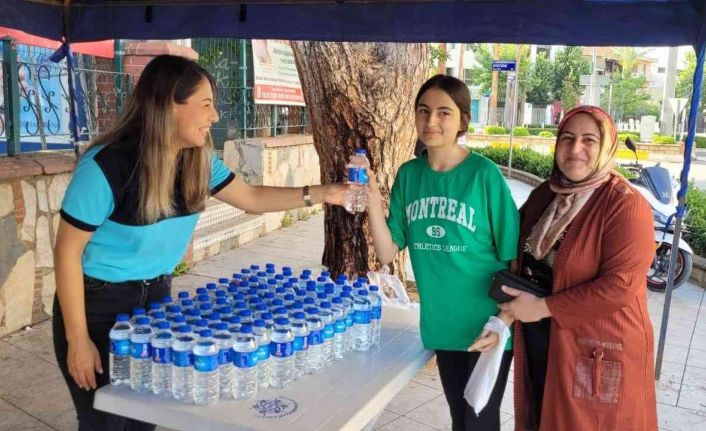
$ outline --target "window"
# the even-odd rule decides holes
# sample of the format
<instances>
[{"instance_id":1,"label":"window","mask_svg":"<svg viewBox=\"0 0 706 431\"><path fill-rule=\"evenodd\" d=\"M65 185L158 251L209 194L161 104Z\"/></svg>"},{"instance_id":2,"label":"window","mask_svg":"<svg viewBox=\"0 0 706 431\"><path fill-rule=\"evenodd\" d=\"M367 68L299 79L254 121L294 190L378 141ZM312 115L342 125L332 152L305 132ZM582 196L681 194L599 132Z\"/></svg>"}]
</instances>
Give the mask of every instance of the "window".
<instances>
[{"instance_id":1,"label":"window","mask_svg":"<svg viewBox=\"0 0 706 431\"><path fill-rule=\"evenodd\" d=\"M472 70L470 69L464 69L464 82L468 85L472 85L473 83Z\"/></svg>"},{"instance_id":2,"label":"window","mask_svg":"<svg viewBox=\"0 0 706 431\"><path fill-rule=\"evenodd\" d=\"M454 68L450 67L447 67L446 70L446 75L451 76L455 76L454 72Z\"/></svg>"},{"instance_id":3,"label":"window","mask_svg":"<svg viewBox=\"0 0 706 431\"><path fill-rule=\"evenodd\" d=\"M665 73L666 71L665 67L658 67L658 73Z\"/></svg>"}]
</instances>

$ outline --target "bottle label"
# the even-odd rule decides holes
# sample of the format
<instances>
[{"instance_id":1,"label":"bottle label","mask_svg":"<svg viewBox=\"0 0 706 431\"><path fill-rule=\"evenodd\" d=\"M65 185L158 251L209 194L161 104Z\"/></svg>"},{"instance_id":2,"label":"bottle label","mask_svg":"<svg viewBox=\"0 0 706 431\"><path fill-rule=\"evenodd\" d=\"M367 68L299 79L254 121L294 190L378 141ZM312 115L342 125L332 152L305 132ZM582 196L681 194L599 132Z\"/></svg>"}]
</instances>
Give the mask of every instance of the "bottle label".
<instances>
[{"instance_id":1,"label":"bottle label","mask_svg":"<svg viewBox=\"0 0 706 431\"><path fill-rule=\"evenodd\" d=\"M349 313L346 317L346 327L348 327L349 328L353 326L354 322L353 313Z\"/></svg>"},{"instance_id":2,"label":"bottle label","mask_svg":"<svg viewBox=\"0 0 706 431\"><path fill-rule=\"evenodd\" d=\"M120 340L110 340L110 352L115 355L126 356L131 355L130 340L128 339L124 339Z\"/></svg>"},{"instance_id":3,"label":"bottle label","mask_svg":"<svg viewBox=\"0 0 706 431\"><path fill-rule=\"evenodd\" d=\"M152 357L154 363L163 364L168 364L172 362L172 349L168 347L166 348L158 348L152 347Z\"/></svg>"},{"instance_id":4,"label":"bottle label","mask_svg":"<svg viewBox=\"0 0 706 431\"><path fill-rule=\"evenodd\" d=\"M172 350L172 357L174 366L181 367L191 367L193 364L193 354L189 351L176 351Z\"/></svg>"},{"instance_id":5,"label":"bottle label","mask_svg":"<svg viewBox=\"0 0 706 431\"><path fill-rule=\"evenodd\" d=\"M369 324L370 322L370 311L358 310L356 310L354 314L354 320L355 324Z\"/></svg>"},{"instance_id":6,"label":"bottle label","mask_svg":"<svg viewBox=\"0 0 706 431\"><path fill-rule=\"evenodd\" d=\"M230 348L226 348L224 349L220 349L218 353L218 361L219 365L227 364L231 362L232 362L231 355L232 350Z\"/></svg>"},{"instance_id":7,"label":"bottle label","mask_svg":"<svg viewBox=\"0 0 706 431\"><path fill-rule=\"evenodd\" d=\"M323 335L321 330L317 331L311 331L308 336L308 345L317 345L322 343L323 341Z\"/></svg>"},{"instance_id":8,"label":"bottle label","mask_svg":"<svg viewBox=\"0 0 706 431\"><path fill-rule=\"evenodd\" d=\"M337 320L335 324L335 333L344 333L346 329L346 319L339 319L341 320Z\"/></svg>"},{"instance_id":9,"label":"bottle label","mask_svg":"<svg viewBox=\"0 0 706 431\"><path fill-rule=\"evenodd\" d=\"M329 339L333 337L335 332L335 325L333 324L329 324L324 327L324 335L323 333L324 339Z\"/></svg>"},{"instance_id":10,"label":"bottle label","mask_svg":"<svg viewBox=\"0 0 706 431\"><path fill-rule=\"evenodd\" d=\"M382 311L382 307L380 306L373 306L371 312L371 319L374 320L380 320L381 318Z\"/></svg>"},{"instance_id":11,"label":"bottle label","mask_svg":"<svg viewBox=\"0 0 706 431\"><path fill-rule=\"evenodd\" d=\"M242 352L232 351L233 365L239 368L249 368L253 367L257 364L258 360L258 351L246 352Z\"/></svg>"},{"instance_id":12,"label":"bottle label","mask_svg":"<svg viewBox=\"0 0 706 431\"><path fill-rule=\"evenodd\" d=\"M256 351L257 353L257 357L258 361L261 361L269 359L270 355L270 347L271 343L269 344L260 345Z\"/></svg>"},{"instance_id":13,"label":"bottle label","mask_svg":"<svg viewBox=\"0 0 706 431\"><path fill-rule=\"evenodd\" d=\"M360 175L360 168L358 167L353 166L348 169L348 181L351 183L358 183Z\"/></svg>"},{"instance_id":14,"label":"bottle label","mask_svg":"<svg viewBox=\"0 0 706 431\"><path fill-rule=\"evenodd\" d=\"M137 343L131 342L131 356L136 359L147 358L151 357L151 343Z\"/></svg>"},{"instance_id":15,"label":"bottle label","mask_svg":"<svg viewBox=\"0 0 706 431\"><path fill-rule=\"evenodd\" d=\"M210 372L215 371L218 367L218 354L211 355L194 355L194 370L201 372Z\"/></svg>"},{"instance_id":16,"label":"bottle label","mask_svg":"<svg viewBox=\"0 0 706 431\"><path fill-rule=\"evenodd\" d=\"M293 353L293 342L289 342L279 343L274 342L270 343L270 351L273 356L280 357L290 357Z\"/></svg>"},{"instance_id":17,"label":"bottle label","mask_svg":"<svg viewBox=\"0 0 706 431\"><path fill-rule=\"evenodd\" d=\"M294 341L293 342L293 348L295 352L307 350L308 348L308 340L306 336L302 336L298 337L295 337Z\"/></svg>"}]
</instances>

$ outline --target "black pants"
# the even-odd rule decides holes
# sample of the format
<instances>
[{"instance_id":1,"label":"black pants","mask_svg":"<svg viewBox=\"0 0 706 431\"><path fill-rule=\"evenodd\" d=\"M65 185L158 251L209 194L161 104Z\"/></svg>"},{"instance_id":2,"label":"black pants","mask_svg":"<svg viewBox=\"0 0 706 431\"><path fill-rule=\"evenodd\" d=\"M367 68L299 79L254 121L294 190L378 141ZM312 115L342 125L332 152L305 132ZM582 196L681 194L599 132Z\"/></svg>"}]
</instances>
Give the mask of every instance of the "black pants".
<instances>
[{"instance_id":1,"label":"black pants","mask_svg":"<svg viewBox=\"0 0 706 431\"><path fill-rule=\"evenodd\" d=\"M453 431L495 431L500 430L500 408L512 359L512 350L504 352L498 376L489 401L479 416L464 398L464 390L467 382L480 355L480 352L446 351L436 350L437 364L444 393L450 408Z\"/></svg>"},{"instance_id":2,"label":"black pants","mask_svg":"<svg viewBox=\"0 0 706 431\"><path fill-rule=\"evenodd\" d=\"M89 336L99 351L103 374L96 373L97 388L109 384L109 332L118 313L131 313L134 307L144 307L147 302L160 301L162 297L170 294L171 286L171 276L161 277L145 282L110 283L84 276L86 316ZM68 386L77 414L80 431L128 431L150 431L155 429L154 425L99 411L93 408L95 390L80 389L68 371L67 359L68 347L62 315L58 300L55 298L53 309L53 339L55 352L59 367Z\"/></svg>"}]
</instances>

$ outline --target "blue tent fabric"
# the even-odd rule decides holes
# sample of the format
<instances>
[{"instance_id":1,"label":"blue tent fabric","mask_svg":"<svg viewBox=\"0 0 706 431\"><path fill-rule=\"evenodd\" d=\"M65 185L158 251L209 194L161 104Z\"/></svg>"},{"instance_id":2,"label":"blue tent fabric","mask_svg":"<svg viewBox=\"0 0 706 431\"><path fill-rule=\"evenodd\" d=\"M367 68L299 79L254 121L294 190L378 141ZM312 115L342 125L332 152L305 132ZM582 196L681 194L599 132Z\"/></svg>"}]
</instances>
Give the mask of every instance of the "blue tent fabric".
<instances>
[{"instance_id":1,"label":"blue tent fabric","mask_svg":"<svg viewBox=\"0 0 706 431\"><path fill-rule=\"evenodd\" d=\"M300 40L412 42L489 42L608 46L663 46L694 45L706 20L703 0L437 0L433 1L335 0L270 0L236 1L212 0L205 2L178 0L154 1L124 0L77 0L68 2L70 41L75 42L117 38L134 39L169 39L199 37L269 38ZM11 27L56 40L62 37L62 15L64 0L3 0L0 15L0 26Z\"/></svg>"}]
</instances>

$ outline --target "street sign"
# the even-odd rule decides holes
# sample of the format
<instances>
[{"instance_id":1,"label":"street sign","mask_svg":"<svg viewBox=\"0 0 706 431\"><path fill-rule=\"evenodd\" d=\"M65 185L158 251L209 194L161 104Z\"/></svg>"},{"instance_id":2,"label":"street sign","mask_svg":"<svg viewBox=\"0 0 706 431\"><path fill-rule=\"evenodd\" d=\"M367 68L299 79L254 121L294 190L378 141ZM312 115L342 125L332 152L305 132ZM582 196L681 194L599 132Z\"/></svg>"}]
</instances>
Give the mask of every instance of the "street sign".
<instances>
[{"instance_id":1,"label":"street sign","mask_svg":"<svg viewBox=\"0 0 706 431\"><path fill-rule=\"evenodd\" d=\"M516 62L511 60L512 61L493 61L492 64L492 70L495 71L515 71L516 67Z\"/></svg>"}]
</instances>

